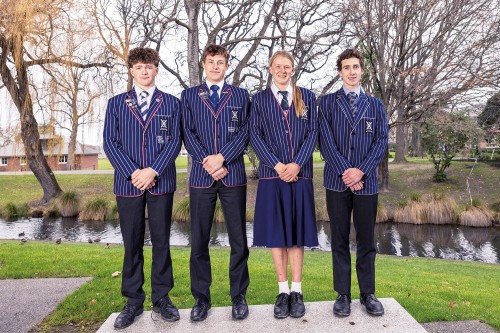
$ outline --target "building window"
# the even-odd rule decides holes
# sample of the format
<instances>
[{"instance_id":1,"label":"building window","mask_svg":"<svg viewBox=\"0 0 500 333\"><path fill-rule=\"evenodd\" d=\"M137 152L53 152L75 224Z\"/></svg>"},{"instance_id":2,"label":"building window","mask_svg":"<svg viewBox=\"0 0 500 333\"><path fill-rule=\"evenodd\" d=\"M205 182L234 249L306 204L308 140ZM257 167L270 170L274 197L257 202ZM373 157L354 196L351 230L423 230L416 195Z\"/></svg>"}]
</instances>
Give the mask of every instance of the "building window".
<instances>
[{"instance_id":1,"label":"building window","mask_svg":"<svg viewBox=\"0 0 500 333\"><path fill-rule=\"evenodd\" d=\"M66 155L60 155L59 158L59 164L66 164L68 160L68 156Z\"/></svg>"},{"instance_id":2,"label":"building window","mask_svg":"<svg viewBox=\"0 0 500 333\"><path fill-rule=\"evenodd\" d=\"M27 163L27 161L26 156L21 156L20 159L20 165L26 165Z\"/></svg>"},{"instance_id":3,"label":"building window","mask_svg":"<svg viewBox=\"0 0 500 333\"><path fill-rule=\"evenodd\" d=\"M0 160L0 165L7 165L8 158L6 157L1 157Z\"/></svg>"}]
</instances>

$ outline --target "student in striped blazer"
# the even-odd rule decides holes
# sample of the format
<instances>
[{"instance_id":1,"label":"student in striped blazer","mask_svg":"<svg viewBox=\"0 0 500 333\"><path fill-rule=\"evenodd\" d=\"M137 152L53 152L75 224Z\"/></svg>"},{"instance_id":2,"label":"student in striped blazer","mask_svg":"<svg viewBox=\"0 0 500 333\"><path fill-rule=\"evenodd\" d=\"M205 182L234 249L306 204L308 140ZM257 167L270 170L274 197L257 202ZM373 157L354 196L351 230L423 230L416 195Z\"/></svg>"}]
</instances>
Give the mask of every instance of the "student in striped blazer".
<instances>
[{"instance_id":1,"label":"student in striped blazer","mask_svg":"<svg viewBox=\"0 0 500 333\"><path fill-rule=\"evenodd\" d=\"M331 228L331 244L333 260L334 282L334 290L338 292L338 296L334 304L333 313L339 316L350 316L351 288L351 263L349 243L350 223L352 213L356 236L357 247L356 254L356 271L361 295L360 298L368 313L379 316L384 314L383 306L375 296L375 257L374 230L377 211L378 189L377 167L385 155L388 142L388 125L383 105L380 100L364 93L360 87L360 81L364 71L364 64L362 55L355 49L346 49L337 59L338 74L342 78L343 86L336 92L322 97L319 106L319 146L326 163L324 170L324 185L326 189L326 200Z\"/></svg>"},{"instance_id":2,"label":"student in striped blazer","mask_svg":"<svg viewBox=\"0 0 500 333\"><path fill-rule=\"evenodd\" d=\"M259 180L256 200L254 224L254 245L270 247L278 281L279 293L274 309L275 318L302 317L305 313L301 286L304 246L313 247L318 245L312 177L313 173L312 155L317 141L317 113L314 93L293 83L290 79L294 72L294 58L288 51L278 51L269 59L269 70L273 80L270 87L258 93L252 98L251 119L251 144L260 160L259 169ZM292 276L291 291L287 282L289 261Z\"/></svg>"},{"instance_id":3,"label":"student in striped blazer","mask_svg":"<svg viewBox=\"0 0 500 333\"><path fill-rule=\"evenodd\" d=\"M243 154L249 140L248 125L250 104L248 91L229 85L223 79L228 68L229 52L219 45L210 45L203 51L202 60L206 81L201 85L184 90L181 96L183 107L183 129L185 146L193 161L189 179L191 232L191 248L190 267L191 289L195 302L191 312L191 321L201 321L206 319L211 302L210 289L212 279L209 249L210 234L217 197L219 197L227 229L231 249L229 273L230 283L230 293L232 300L232 315L234 319L245 319L248 315L248 306L246 300L246 291L249 284L249 277L247 261L249 253L246 232L246 175Z\"/></svg>"},{"instance_id":4,"label":"student in striped blazer","mask_svg":"<svg viewBox=\"0 0 500 333\"><path fill-rule=\"evenodd\" d=\"M109 100L106 112L104 130L104 149L114 169L114 192L116 196L121 231L125 250L122 274L122 294L128 301L114 323L115 328L121 329L130 326L136 317L143 312L143 303L145 299L143 266L144 262L143 252L145 225L145 208L148 208L148 220L152 245L152 268L151 277L153 310L160 313L163 320L174 321L179 320L179 312L170 300L168 294L174 285L169 244L173 196L176 186L176 177L175 160L180 150L181 141L180 132L181 102L176 98L159 90L155 84L160 59L158 54L154 49L140 47L130 50L128 57L128 66L134 79L134 87L130 91L117 95Z\"/></svg>"}]
</instances>

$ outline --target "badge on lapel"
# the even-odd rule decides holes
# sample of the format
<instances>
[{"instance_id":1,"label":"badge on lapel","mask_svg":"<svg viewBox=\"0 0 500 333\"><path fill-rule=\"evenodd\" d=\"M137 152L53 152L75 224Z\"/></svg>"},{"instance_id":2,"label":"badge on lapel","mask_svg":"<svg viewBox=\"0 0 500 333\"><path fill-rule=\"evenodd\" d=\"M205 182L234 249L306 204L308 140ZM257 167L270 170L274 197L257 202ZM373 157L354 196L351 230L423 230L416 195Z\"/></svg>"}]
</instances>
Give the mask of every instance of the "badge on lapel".
<instances>
[{"instance_id":1,"label":"badge on lapel","mask_svg":"<svg viewBox=\"0 0 500 333\"><path fill-rule=\"evenodd\" d=\"M128 107L135 111L137 111L137 106L134 99L126 99L125 101Z\"/></svg>"},{"instance_id":2,"label":"badge on lapel","mask_svg":"<svg viewBox=\"0 0 500 333\"><path fill-rule=\"evenodd\" d=\"M207 92L205 91L200 91L198 94L200 98L205 99L209 98L209 96Z\"/></svg>"},{"instance_id":3,"label":"badge on lapel","mask_svg":"<svg viewBox=\"0 0 500 333\"><path fill-rule=\"evenodd\" d=\"M371 120L365 120L365 132L368 133L373 133L373 121Z\"/></svg>"}]
</instances>

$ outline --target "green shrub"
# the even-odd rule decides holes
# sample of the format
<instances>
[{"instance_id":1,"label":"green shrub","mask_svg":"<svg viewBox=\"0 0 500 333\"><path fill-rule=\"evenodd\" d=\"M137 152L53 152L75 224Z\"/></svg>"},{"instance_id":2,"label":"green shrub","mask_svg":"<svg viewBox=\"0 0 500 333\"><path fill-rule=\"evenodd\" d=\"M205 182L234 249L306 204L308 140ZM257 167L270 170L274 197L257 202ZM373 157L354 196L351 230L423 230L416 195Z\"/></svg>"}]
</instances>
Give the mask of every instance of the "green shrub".
<instances>
[{"instance_id":1,"label":"green shrub","mask_svg":"<svg viewBox=\"0 0 500 333\"><path fill-rule=\"evenodd\" d=\"M86 203L84 208L79 216L79 220L85 220L102 221L105 219L108 209L108 202L102 198L99 197L92 199Z\"/></svg>"},{"instance_id":2,"label":"green shrub","mask_svg":"<svg viewBox=\"0 0 500 333\"><path fill-rule=\"evenodd\" d=\"M480 199L474 198L473 197L471 204L471 206L479 208L482 207L482 203Z\"/></svg>"},{"instance_id":3,"label":"green shrub","mask_svg":"<svg viewBox=\"0 0 500 333\"><path fill-rule=\"evenodd\" d=\"M13 219L18 217L18 211L17 206L13 203L9 202L4 206L3 213L4 217L8 219Z\"/></svg>"},{"instance_id":4,"label":"green shrub","mask_svg":"<svg viewBox=\"0 0 500 333\"><path fill-rule=\"evenodd\" d=\"M421 193L417 192L411 192L410 195L410 200L415 202L419 202L421 201L421 197L422 197Z\"/></svg>"},{"instance_id":5,"label":"green shrub","mask_svg":"<svg viewBox=\"0 0 500 333\"><path fill-rule=\"evenodd\" d=\"M110 213L109 211L105 218L107 220L117 220L119 219L118 208L116 202L115 202L111 208Z\"/></svg>"},{"instance_id":6,"label":"green shrub","mask_svg":"<svg viewBox=\"0 0 500 333\"><path fill-rule=\"evenodd\" d=\"M25 217L29 216L30 209L27 203L25 203L18 205L17 208L18 217Z\"/></svg>"}]
</instances>

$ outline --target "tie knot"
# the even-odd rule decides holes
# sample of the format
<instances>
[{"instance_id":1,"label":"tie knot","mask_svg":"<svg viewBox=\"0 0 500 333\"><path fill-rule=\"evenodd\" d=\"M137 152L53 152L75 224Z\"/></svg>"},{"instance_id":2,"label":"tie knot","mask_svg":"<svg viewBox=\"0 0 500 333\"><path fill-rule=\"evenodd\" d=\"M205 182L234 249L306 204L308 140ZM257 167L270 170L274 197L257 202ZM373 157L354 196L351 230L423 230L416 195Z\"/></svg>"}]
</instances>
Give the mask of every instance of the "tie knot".
<instances>
[{"instance_id":1,"label":"tie knot","mask_svg":"<svg viewBox=\"0 0 500 333\"><path fill-rule=\"evenodd\" d=\"M146 98L150 95L149 94L147 91L143 90L140 94L141 98L145 99Z\"/></svg>"},{"instance_id":2,"label":"tie knot","mask_svg":"<svg viewBox=\"0 0 500 333\"><path fill-rule=\"evenodd\" d=\"M277 92L283 96L283 98L287 99L288 91L279 91Z\"/></svg>"},{"instance_id":3,"label":"tie knot","mask_svg":"<svg viewBox=\"0 0 500 333\"><path fill-rule=\"evenodd\" d=\"M213 92L217 92L219 90L219 86L217 85L212 85L210 88L211 91Z\"/></svg>"},{"instance_id":4,"label":"tie knot","mask_svg":"<svg viewBox=\"0 0 500 333\"><path fill-rule=\"evenodd\" d=\"M349 94L348 94L350 99L356 99L356 97L357 97L355 92L349 92Z\"/></svg>"}]
</instances>

